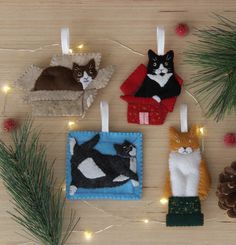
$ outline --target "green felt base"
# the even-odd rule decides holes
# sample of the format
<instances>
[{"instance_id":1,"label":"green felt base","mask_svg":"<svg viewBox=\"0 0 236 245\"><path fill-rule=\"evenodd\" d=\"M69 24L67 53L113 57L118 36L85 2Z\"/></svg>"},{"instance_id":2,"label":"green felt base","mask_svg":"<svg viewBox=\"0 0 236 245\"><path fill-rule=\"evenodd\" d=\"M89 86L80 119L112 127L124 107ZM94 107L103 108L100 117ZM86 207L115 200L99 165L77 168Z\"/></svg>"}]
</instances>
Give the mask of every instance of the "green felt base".
<instances>
[{"instance_id":1,"label":"green felt base","mask_svg":"<svg viewBox=\"0 0 236 245\"><path fill-rule=\"evenodd\" d=\"M202 213L198 213L200 214L183 214L185 215L177 214L167 214L166 221L166 225L169 226L203 226L204 222L204 217Z\"/></svg>"},{"instance_id":2,"label":"green felt base","mask_svg":"<svg viewBox=\"0 0 236 245\"><path fill-rule=\"evenodd\" d=\"M203 214L201 212L201 206L200 202L199 197L170 197L169 200L169 204L168 213L166 219L166 225L169 226L202 226L204 222Z\"/></svg>"}]
</instances>

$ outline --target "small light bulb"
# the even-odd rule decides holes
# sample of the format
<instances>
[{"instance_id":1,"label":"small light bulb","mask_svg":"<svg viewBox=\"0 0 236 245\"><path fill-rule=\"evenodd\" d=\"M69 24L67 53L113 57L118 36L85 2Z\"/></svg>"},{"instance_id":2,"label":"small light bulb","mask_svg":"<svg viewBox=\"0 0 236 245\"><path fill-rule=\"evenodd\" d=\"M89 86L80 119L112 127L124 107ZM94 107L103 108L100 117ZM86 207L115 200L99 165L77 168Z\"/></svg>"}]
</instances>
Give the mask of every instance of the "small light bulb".
<instances>
[{"instance_id":1,"label":"small light bulb","mask_svg":"<svg viewBox=\"0 0 236 245\"><path fill-rule=\"evenodd\" d=\"M75 127L75 122L73 121L69 121L68 124L68 125L71 129L74 125Z\"/></svg>"},{"instance_id":2,"label":"small light bulb","mask_svg":"<svg viewBox=\"0 0 236 245\"><path fill-rule=\"evenodd\" d=\"M11 89L11 87L7 85L5 85L2 87L2 91L7 94Z\"/></svg>"},{"instance_id":3,"label":"small light bulb","mask_svg":"<svg viewBox=\"0 0 236 245\"><path fill-rule=\"evenodd\" d=\"M86 240L91 240L93 233L89 231L84 231L84 236Z\"/></svg>"},{"instance_id":4,"label":"small light bulb","mask_svg":"<svg viewBox=\"0 0 236 245\"><path fill-rule=\"evenodd\" d=\"M149 220L148 219L144 219L143 222L147 224L148 222L149 224Z\"/></svg>"},{"instance_id":5,"label":"small light bulb","mask_svg":"<svg viewBox=\"0 0 236 245\"><path fill-rule=\"evenodd\" d=\"M73 49L69 49L69 53L72 54L73 53Z\"/></svg>"},{"instance_id":6,"label":"small light bulb","mask_svg":"<svg viewBox=\"0 0 236 245\"><path fill-rule=\"evenodd\" d=\"M160 199L160 202L163 206L164 205L168 203L168 199L164 197Z\"/></svg>"},{"instance_id":7,"label":"small light bulb","mask_svg":"<svg viewBox=\"0 0 236 245\"><path fill-rule=\"evenodd\" d=\"M199 130L200 134L203 135L204 135L204 127L200 127Z\"/></svg>"},{"instance_id":8,"label":"small light bulb","mask_svg":"<svg viewBox=\"0 0 236 245\"><path fill-rule=\"evenodd\" d=\"M83 49L84 45L85 44L80 44L76 47L79 49Z\"/></svg>"},{"instance_id":9,"label":"small light bulb","mask_svg":"<svg viewBox=\"0 0 236 245\"><path fill-rule=\"evenodd\" d=\"M66 191L66 184L63 184L62 186L62 190L65 191Z\"/></svg>"}]
</instances>

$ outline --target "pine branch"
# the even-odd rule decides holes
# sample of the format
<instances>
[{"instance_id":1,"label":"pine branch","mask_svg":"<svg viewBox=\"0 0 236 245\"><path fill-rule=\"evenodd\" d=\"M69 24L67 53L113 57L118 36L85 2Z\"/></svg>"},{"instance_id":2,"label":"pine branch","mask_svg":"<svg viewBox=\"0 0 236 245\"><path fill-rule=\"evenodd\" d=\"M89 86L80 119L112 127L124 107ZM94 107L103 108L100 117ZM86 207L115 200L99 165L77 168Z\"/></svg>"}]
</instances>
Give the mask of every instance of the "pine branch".
<instances>
[{"instance_id":1,"label":"pine branch","mask_svg":"<svg viewBox=\"0 0 236 245\"><path fill-rule=\"evenodd\" d=\"M65 204L65 199L63 198L62 189L56 190L55 188L56 182L53 175L53 163L49 166L46 159L46 151L45 147L39 143L39 133L32 129L32 120L27 120L17 131L12 134L13 146L7 146L4 142L0 140L0 175L4 182L4 184L11 196L15 212L10 214L14 220L25 228L26 232L31 234L34 239L45 245L63 245L66 241L79 220L76 216L75 212L71 211L69 223L65 229L64 236L62 234Z\"/></svg>"},{"instance_id":2,"label":"pine branch","mask_svg":"<svg viewBox=\"0 0 236 245\"><path fill-rule=\"evenodd\" d=\"M236 109L236 23L222 16L215 15L218 22L218 26L213 26L208 29L198 30L194 34L198 39L198 43L191 43L189 49L185 52L186 56L185 62L195 66L197 69L196 73L193 75L193 79L191 83L187 85L191 89L193 89L195 94L202 103L206 104L207 116L212 117L213 116L216 121L222 120L225 115L235 113Z\"/></svg>"}]
</instances>

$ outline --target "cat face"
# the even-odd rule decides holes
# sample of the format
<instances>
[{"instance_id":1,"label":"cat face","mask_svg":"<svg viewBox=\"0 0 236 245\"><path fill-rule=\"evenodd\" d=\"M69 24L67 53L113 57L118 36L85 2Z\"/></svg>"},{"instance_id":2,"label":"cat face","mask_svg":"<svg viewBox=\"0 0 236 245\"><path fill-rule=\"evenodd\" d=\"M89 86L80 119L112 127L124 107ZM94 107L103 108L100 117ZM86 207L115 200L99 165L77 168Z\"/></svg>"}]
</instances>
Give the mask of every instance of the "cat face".
<instances>
[{"instance_id":1,"label":"cat face","mask_svg":"<svg viewBox=\"0 0 236 245\"><path fill-rule=\"evenodd\" d=\"M174 53L172 50L166 53L165 55L161 56L157 55L156 53L151 50L149 50L148 53L149 60L148 67L148 74L164 76L168 73L174 73L174 67L173 63Z\"/></svg>"},{"instance_id":2,"label":"cat face","mask_svg":"<svg viewBox=\"0 0 236 245\"><path fill-rule=\"evenodd\" d=\"M170 51L165 54L166 55L160 56L156 54L151 50L149 50L148 53L149 59L148 68L148 72L147 76L152 80L159 84L160 87L164 87L169 80L171 76L172 76L174 72L173 59L174 55L173 51Z\"/></svg>"},{"instance_id":3,"label":"cat face","mask_svg":"<svg viewBox=\"0 0 236 245\"><path fill-rule=\"evenodd\" d=\"M131 143L129 141L125 140L123 144L114 144L114 147L118 155L122 156L123 157L135 157L136 155L136 150L135 146Z\"/></svg>"},{"instance_id":4,"label":"cat face","mask_svg":"<svg viewBox=\"0 0 236 245\"><path fill-rule=\"evenodd\" d=\"M78 64L74 63L73 62L73 67L72 69L73 73L73 77L74 77L76 81L80 82L82 85L84 90L87 87L97 75L96 64L95 66L95 61L96 60L92 59L88 62L88 64L84 66L79 66Z\"/></svg>"},{"instance_id":5,"label":"cat face","mask_svg":"<svg viewBox=\"0 0 236 245\"><path fill-rule=\"evenodd\" d=\"M170 130L170 147L171 151L173 151L177 152L181 154L189 154L199 149L199 140L198 140L196 127L192 127L190 131L185 133L180 132L174 128L171 127Z\"/></svg>"}]
</instances>

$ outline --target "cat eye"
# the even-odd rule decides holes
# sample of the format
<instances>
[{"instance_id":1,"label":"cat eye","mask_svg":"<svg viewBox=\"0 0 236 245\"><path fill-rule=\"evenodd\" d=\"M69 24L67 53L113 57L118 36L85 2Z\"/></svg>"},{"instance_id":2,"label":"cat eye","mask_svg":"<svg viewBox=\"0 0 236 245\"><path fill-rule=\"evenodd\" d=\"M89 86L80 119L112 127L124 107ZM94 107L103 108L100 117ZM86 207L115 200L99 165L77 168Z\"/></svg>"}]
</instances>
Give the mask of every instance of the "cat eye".
<instances>
[{"instance_id":1,"label":"cat eye","mask_svg":"<svg viewBox=\"0 0 236 245\"><path fill-rule=\"evenodd\" d=\"M157 65L157 63L154 62L153 65L155 68Z\"/></svg>"},{"instance_id":2,"label":"cat eye","mask_svg":"<svg viewBox=\"0 0 236 245\"><path fill-rule=\"evenodd\" d=\"M175 142L180 143L180 140L178 139L175 140L177 141Z\"/></svg>"},{"instance_id":3,"label":"cat eye","mask_svg":"<svg viewBox=\"0 0 236 245\"><path fill-rule=\"evenodd\" d=\"M189 141L190 144L192 142L190 138Z\"/></svg>"},{"instance_id":4,"label":"cat eye","mask_svg":"<svg viewBox=\"0 0 236 245\"><path fill-rule=\"evenodd\" d=\"M164 65L167 66L168 66L168 62L165 62Z\"/></svg>"}]
</instances>

